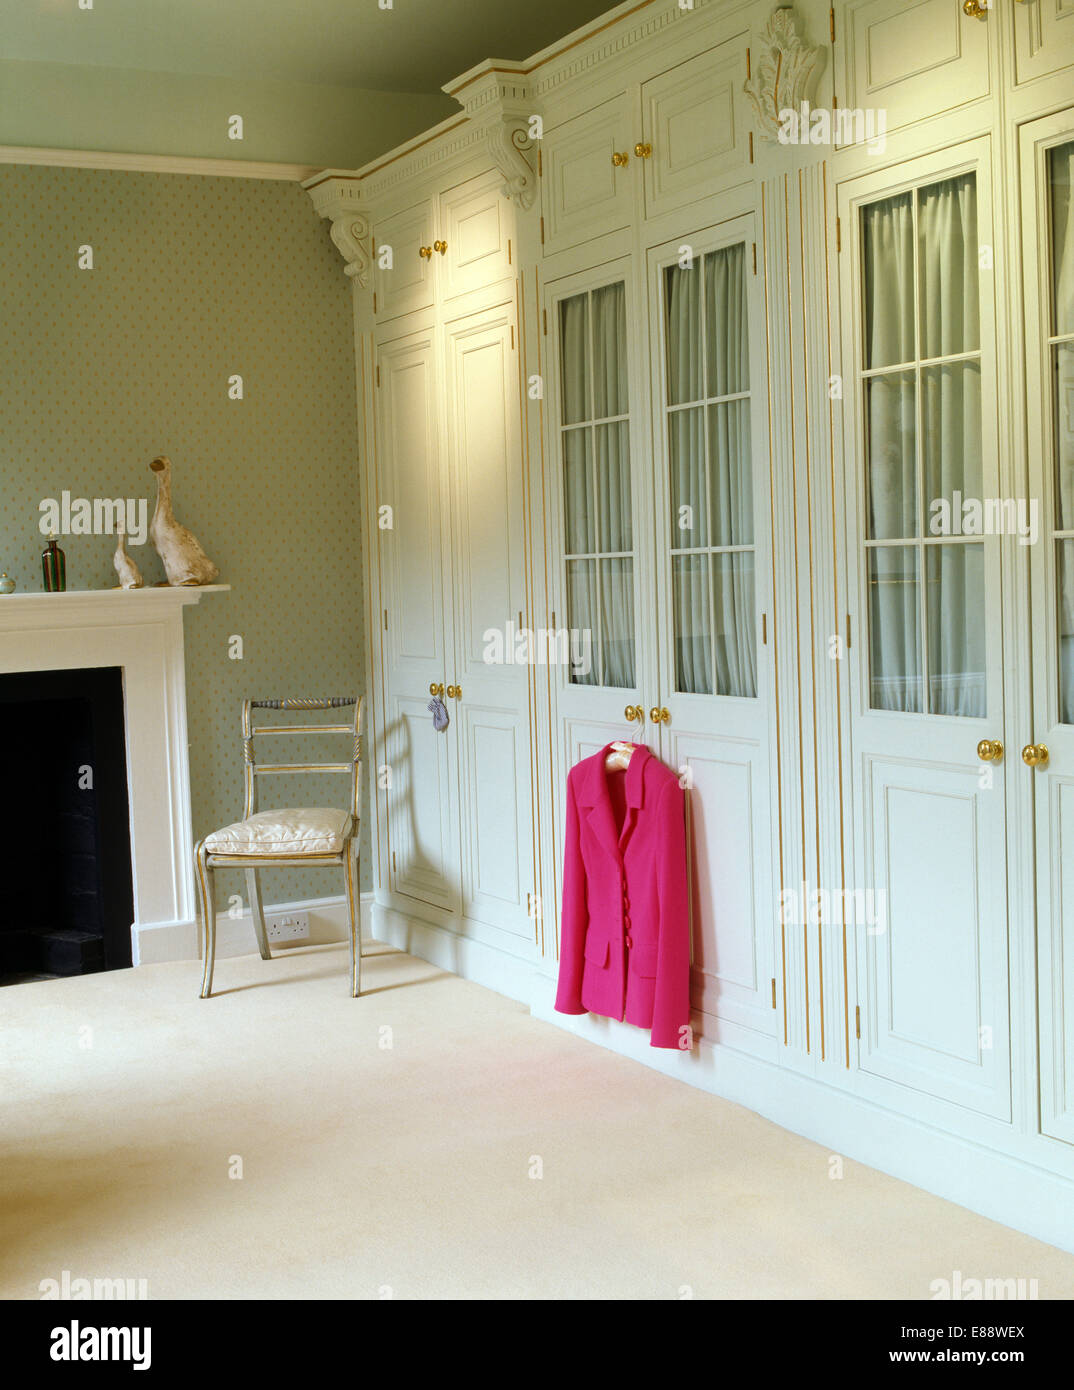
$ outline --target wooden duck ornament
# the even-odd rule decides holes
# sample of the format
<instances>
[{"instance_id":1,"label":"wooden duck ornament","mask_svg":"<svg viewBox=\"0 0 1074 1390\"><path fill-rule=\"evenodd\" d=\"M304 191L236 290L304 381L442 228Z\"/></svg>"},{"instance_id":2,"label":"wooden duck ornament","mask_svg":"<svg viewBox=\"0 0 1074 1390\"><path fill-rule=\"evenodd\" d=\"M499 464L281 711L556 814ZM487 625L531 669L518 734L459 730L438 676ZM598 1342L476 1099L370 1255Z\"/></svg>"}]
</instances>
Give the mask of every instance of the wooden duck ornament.
<instances>
[{"instance_id":1,"label":"wooden duck ornament","mask_svg":"<svg viewBox=\"0 0 1074 1390\"><path fill-rule=\"evenodd\" d=\"M219 577L219 570L207 556L197 539L187 528L176 521L171 504L171 461L165 456L157 456L149 466L156 473L158 488L156 506L150 526L150 537L163 562L168 584L172 586L189 586L210 584Z\"/></svg>"},{"instance_id":2,"label":"wooden duck ornament","mask_svg":"<svg viewBox=\"0 0 1074 1390\"><path fill-rule=\"evenodd\" d=\"M113 565L120 581L120 587L127 589L137 589L143 587L143 580L140 572L136 564L126 551L126 531L121 526L118 531L117 544L113 560Z\"/></svg>"}]
</instances>

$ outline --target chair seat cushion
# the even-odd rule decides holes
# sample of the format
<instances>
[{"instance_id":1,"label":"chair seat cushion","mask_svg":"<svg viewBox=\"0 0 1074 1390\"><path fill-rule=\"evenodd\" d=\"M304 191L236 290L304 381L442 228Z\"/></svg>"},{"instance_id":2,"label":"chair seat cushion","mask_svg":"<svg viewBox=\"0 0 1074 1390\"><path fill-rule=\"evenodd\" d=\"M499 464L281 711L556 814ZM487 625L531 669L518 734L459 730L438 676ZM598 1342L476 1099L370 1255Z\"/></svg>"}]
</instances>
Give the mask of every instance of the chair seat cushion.
<instances>
[{"instance_id":1,"label":"chair seat cushion","mask_svg":"<svg viewBox=\"0 0 1074 1390\"><path fill-rule=\"evenodd\" d=\"M329 808L290 808L260 812L245 820L228 825L205 837L205 847L210 853L224 855L271 855L290 856L336 854L342 851L345 839L351 833L351 815L345 811Z\"/></svg>"}]
</instances>

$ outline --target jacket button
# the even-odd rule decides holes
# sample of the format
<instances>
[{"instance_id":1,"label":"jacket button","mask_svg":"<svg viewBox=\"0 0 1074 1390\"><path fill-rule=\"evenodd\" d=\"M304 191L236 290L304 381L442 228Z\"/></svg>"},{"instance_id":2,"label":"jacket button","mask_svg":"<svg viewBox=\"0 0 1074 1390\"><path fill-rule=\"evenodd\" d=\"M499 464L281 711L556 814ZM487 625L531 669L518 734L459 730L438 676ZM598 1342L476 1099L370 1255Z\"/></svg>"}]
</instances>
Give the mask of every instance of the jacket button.
<instances>
[{"instance_id":1,"label":"jacket button","mask_svg":"<svg viewBox=\"0 0 1074 1390\"><path fill-rule=\"evenodd\" d=\"M631 935L628 933L625 938L625 943L628 949L633 947L633 941Z\"/></svg>"}]
</instances>

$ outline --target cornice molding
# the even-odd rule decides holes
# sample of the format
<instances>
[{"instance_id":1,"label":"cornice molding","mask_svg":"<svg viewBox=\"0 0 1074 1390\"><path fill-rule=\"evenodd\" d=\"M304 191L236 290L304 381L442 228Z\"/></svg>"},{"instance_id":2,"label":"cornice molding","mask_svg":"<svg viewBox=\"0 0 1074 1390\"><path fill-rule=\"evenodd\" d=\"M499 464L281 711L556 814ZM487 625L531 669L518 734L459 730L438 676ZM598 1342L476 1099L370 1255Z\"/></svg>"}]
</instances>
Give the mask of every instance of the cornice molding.
<instances>
[{"instance_id":1,"label":"cornice molding","mask_svg":"<svg viewBox=\"0 0 1074 1390\"><path fill-rule=\"evenodd\" d=\"M139 172L145 172L303 182L315 174L316 170L309 166L194 157L171 156L101 151L89 151L0 145L0 164L12 164Z\"/></svg>"},{"instance_id":2,"label":"cornice molding","mask_svg":"<svg viewBox=\"0 0 1074 1390\"><path fill-rule=\"evenodd\" d=\"M371 228L366 189L350 175L341 174L333 177L319 176L313 186L306 187L319 215L331 222L330 234L345 263L345 274L353 279L360 288L368 286L372 261Z\"/></svg>"},{"instance_id":3,"label":"cornice molding","mask_svg":"<svg viewBox=\"0 0 1074 1390\"><path fill-rule=\"evenodd\" d=\"M536 164L531 152L537 147L531 125L535 113L533 95L525 73L505 69L490 61L471 71L463 89L456 94L469 121L481 132L494 165L503 177L505 196L524 210L530 209L536 200L537 188Z\"/></svg>"}]
</instances>

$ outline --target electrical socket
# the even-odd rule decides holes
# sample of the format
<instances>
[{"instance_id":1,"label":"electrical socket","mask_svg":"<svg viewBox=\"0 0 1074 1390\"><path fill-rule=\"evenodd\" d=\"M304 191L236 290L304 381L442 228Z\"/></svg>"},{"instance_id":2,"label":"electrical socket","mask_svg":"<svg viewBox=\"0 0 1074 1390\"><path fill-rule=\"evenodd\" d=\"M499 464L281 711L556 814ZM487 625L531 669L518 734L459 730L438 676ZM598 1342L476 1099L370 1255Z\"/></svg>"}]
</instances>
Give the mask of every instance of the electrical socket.
<instances>
[{"instance_id":1,"label":"electrical socket","mask_svg":"<svg viewBox=\"0 0 1074 1390\"><path fill-rule=\"evenodd\" d=\"M309 916L308 911L292 911L277 913L266 913L265 918L267 936L270 943L281 943L291 941L308 940L310 935Z\"/></svg>"}]
</instances>

